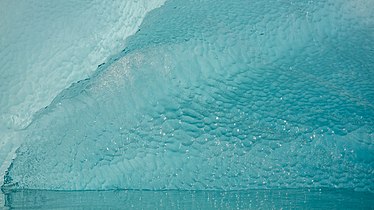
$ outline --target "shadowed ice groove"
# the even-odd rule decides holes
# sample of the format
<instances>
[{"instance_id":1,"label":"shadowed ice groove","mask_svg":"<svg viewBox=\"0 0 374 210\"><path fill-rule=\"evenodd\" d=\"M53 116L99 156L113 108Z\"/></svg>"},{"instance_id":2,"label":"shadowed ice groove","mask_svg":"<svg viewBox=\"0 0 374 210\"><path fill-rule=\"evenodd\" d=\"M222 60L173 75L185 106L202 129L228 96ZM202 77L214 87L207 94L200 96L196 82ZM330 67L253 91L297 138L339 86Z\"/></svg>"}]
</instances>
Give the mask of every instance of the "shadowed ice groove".
<instances>
[{"instance_id":1,"label":"shadowed ice groove","mask_svg":"<svg viewBox=\"0 0 374 210\"><path fill-rule=\"evenodd\" d=\"M150 13L144 21L139 32L128 40L126 50L110 63L101 67L95 76L75 84L61 93L46 109L39 112L30 126L21 133L25 142L20 148L5 178L4 189L52 189L56 190L127 189L178 189L199 190L220 189L227 190L310 187L345 188L374 192L374 143L374 91L373 14L364 12L373 5L360 0L354 8L360 8L359 13L347 6L348 1L247 1L243 0L223 1L186 1L170 0L162 7Z\"/></svg>"}]
</instances>

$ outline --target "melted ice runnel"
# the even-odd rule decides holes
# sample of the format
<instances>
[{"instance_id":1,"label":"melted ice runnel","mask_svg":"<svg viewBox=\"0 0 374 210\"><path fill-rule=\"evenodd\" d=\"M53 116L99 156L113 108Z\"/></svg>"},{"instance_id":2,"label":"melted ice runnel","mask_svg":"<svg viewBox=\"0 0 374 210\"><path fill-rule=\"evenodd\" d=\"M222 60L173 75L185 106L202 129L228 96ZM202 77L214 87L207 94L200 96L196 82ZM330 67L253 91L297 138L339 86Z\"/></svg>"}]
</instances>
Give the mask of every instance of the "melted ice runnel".
<instances>
[{"instance_id":1,"label":"melted ice runnel","mask_svg":"<svg viewBox=\"0 0 374 210\"><path fill-rule=\"evenodd\" d=\"M150 13L143 23L139 32L128 40L126 50L109 64L101 67L94 76L71 86L60 94L49 107L38 113L34 121L21 135L26 141L21 147L5 178L4 188L55 189L84 190L95 189L220 189L227 190L273 188L314 187L332 187L374 191L374 141L374 98L373 25L372 3L358 0L354 8L349 1L271 1L267 0L253 1L242 0L224 1L170 0L164 6Z\"/></svg>"}]
</instances>

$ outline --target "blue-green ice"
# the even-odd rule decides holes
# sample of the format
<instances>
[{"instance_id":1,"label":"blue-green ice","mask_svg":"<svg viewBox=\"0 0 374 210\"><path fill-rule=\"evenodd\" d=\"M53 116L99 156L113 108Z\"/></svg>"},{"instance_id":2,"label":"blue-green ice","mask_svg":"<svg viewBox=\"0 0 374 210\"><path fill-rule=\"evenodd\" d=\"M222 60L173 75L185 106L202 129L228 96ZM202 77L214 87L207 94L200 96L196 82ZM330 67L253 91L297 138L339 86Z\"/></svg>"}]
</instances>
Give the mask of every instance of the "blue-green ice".
<instances>
[{"instance_id":1,"label":"blue-green ice","mask_svg":"<svg viewBox=\"0 0 374 210\"><path fill-rule=\"evenodd\" d=\"M319 1L265 0L170 0L148 3L125 5L129 12L119 14L103 10L114 17L107 22L92 23L81 37L77 31L77 42L63 39L53 54L42 51L52 45L57 36L74 37L75 33L65 30L50 36L51 43L28 49L29 56L21 70L20 61L10 62L9 51L22 58L23 52L14 51L8 37L0 40L0 72L8 77L1 77L1 118L2 146L0 158L4 176L3 190L30 189L63 190L111 190L115 189L180 190L201 190L308 189L330 188L369 192L374 192L374 12L374 2L367 0L323 0ZM82 20L71 31L86 27ZM127 21L135 11L139 12L132 21ZM89 1L81 11L89 11ZM10 23L0 28L2 34ZM72 44L76 49L63 46ZM74 18L68 23L75 24Z\"/></svg>"}]
</instances>

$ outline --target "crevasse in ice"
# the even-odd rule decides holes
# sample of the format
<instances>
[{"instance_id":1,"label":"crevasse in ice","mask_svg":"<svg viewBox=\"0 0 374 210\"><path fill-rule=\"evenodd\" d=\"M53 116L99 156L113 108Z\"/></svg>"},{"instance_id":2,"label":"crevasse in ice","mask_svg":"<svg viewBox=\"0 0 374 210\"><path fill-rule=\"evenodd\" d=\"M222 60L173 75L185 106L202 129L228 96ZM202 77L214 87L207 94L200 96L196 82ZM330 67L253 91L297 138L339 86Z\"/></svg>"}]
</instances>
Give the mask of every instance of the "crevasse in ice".
<instances>
[{"instance_id":1,"label":"crevasse in ice","mask_svg":"<svg viewBox=\"0 0 374 210\"><path fill-rule=\"evenodd\" d=\"M109 189L181 189L196 190L219 189L225 190L304 187L327 187L374 191L374 65L373 56L374 27L373 3L369 1L327 0L320 1L250 0L219 1L215 0L169 0L160 8L148 13L137 33L127 39L124 50L98 69L94 75L72 85L57 96L50 105L36 114L32 123L19 134L23 142L5 177L4 189L59 189L74 190Z\"/></svg>"}]
</instances>

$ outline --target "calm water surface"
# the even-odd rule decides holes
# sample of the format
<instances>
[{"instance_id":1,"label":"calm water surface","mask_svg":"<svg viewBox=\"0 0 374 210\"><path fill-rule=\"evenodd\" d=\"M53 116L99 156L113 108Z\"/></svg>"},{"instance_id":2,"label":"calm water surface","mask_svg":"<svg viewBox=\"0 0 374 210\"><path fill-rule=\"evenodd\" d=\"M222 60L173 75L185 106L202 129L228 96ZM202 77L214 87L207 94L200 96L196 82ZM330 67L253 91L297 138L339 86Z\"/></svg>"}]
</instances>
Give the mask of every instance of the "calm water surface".
<instances>
[{"instance_id":1,"label":"calm water surface","mask_svg":"<svg viewBox=\"0 0 374 210\"><path fill-rule=\"evenodd\" d=\"M139 191L131 190L109 191L52 191L32 190L18 191L2 194L0 201L1 207L5 209L374 209L374 194L363 192L355 192L347 190L317 189L289 189L285 190L259 190L222 192L218 191Z\"/></svg>"}]
</instances>

